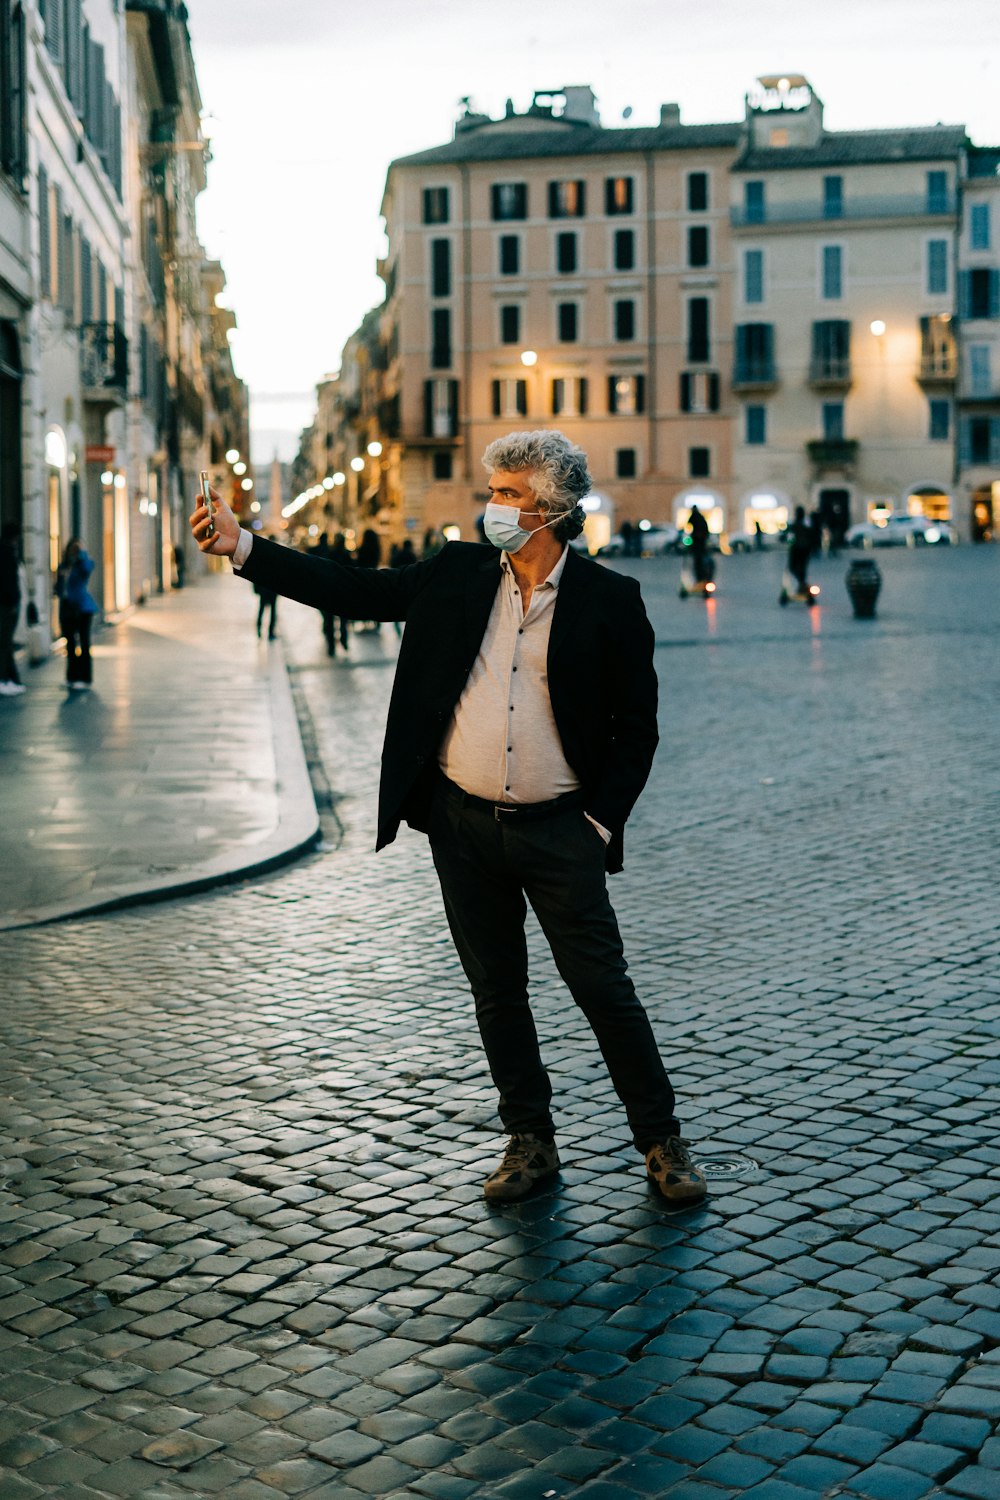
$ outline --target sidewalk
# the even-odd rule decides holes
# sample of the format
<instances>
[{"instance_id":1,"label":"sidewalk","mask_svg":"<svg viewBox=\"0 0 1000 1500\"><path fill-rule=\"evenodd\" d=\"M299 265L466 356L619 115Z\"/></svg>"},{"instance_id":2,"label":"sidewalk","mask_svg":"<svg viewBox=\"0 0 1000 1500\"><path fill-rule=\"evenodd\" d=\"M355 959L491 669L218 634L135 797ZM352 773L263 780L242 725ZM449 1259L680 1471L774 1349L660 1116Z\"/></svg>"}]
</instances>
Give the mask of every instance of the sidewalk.
<instances>
[{"instance_id":1,"label":"sidewalk","mask_svg":"<svg viewBox=\"0 0 1000 1500\"><path fill-rule=\"evenodd\" d=\"M158 599L98 635L94 652L94 687L90 693L67 693L61 656L23 674L27 693L0 701L0 931L200 888L283 863L314 842L318 822L280 643L258 642L254 633L256 598L220 574Z\"/></svg>"}]
</instances>

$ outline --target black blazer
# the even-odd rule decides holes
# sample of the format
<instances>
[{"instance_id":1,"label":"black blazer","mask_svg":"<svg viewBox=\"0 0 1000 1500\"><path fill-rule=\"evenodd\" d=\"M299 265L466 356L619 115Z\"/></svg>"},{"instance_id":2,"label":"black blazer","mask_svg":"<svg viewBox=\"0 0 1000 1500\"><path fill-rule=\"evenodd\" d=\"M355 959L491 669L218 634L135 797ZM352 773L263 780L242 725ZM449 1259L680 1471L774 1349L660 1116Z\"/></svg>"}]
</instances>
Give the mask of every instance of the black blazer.
<instances>
[{"instance_id":1,"label":"black blazer","mask_svg":"<svg viewBox=\"0 0 1000 1500\"><path fill-rule=\"evenodd\" d=\"M349 568L257 538L242 574L254 584L347 618L406 622L388 714L380 783L377 849L393 841L401 821L425 833L439 746L479 651L500 581L500 554L491 544L449 543L434 558L397 569ZM612 833L605 861L610 873L622 869L624 825L648 777L657 742L657 680L653 662L654 637L635 580L616 573L570 550L557 594L547 656L550 701L566 759L581 780L587 812Z\"/></svg>"}]
</instances>

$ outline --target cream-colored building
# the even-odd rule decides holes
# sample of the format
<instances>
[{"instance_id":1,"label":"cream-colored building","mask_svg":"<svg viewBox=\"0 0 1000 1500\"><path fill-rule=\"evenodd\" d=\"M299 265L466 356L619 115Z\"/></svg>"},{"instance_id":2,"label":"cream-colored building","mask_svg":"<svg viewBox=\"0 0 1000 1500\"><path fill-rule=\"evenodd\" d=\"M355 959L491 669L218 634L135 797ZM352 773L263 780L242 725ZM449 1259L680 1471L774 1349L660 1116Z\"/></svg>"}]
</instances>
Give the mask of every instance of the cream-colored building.
<instances>
[{"instance_id":1,"label":"cream-colored building","mask_svg":"<svg viewBox=\"0 0 1000 1500\"><path fill-rule=\"evenodd\" d=\"M958 378L958 480L961 497L960 508L968 510L972 537L995 538L1000 520L1000 148L971 148L967 151L962 196L962 214L958 244L958 306L961 356Z\"/></svg>"},{"instance_id":2,"label":"cream-colored building","mask_svg":"<svg viewBox=\"0 0 1000 1500\"><path fill-rule=\"evenodd\" d=\"M730 176L734 256L734 485L729 514L737 530L772 529L790 519L795 504L817 511L834 536L879 509L948 518L955 512L953 395L957 366L954 328L959 177L966 132L961 127L826 133L821 104L804 78L764 78L748 101L746 142Z\"/></svg>"},{"instance_id":3,"label":"cream-colored building","mask_svg":"<svg viewBox=\"0 0 1000 1500\"><path fill-rule=\"evenodd\" d=\"M987 355L997 328L996 153L972 147L962 126L829 133L824 127L822 103L803 77L759 79L739 123L685 126L676 105L663 105L658 127L605 129L587 86L536 96L529 110L494 120L467 111L450 143L391 163L383 202L388 248L379 268L387 289L378 329L382 352L378 396L370 394L371 341L354 338L341 363L340 390L361 391L340 431L362 456L371 439L381 446L378 491L367 460L359 497L378 495L378 528L392 536L450 527L471 536L486 495L479 457L490 438L516 427L558 426L588 451L596 487L588 535L597 544L624 520L682 523L695 498L716 530L777 529L797 503L819 511L834 534L879 508L949 517L969 536L972 491L981 499L1000 475L1000 406L981 405L1000 377L1000 346ZM364 380L352 364L362 348L367 364Z\"/></svg>"},{"instance_id":4,"label":"cream-colored building","mask_svg":"<svg viewBox=\"0 0 1000 1500\"><path fill-rule=\"evenodd\" d=\"M589 87L536 96L528 112L494 121L471 113L458 122L453 142L391 163L384 198L388 251L381 268L388 289L381 327L386 348L385 395L395 428L378 434L399 477L400 528L410 533L453 525L470 535L485 493L479 454L493 437L514 427L556 426L587 449L601 505L589 522L597 542L622 518L668 519L709 488L721 500L715 523L724 525L723 504L732 487L731 426L724 408L724 374L731 360L731 258L728 175L742 133L739 123L685 127L675 105L664 106L658 127L603 129Z\"/></svg>"}]
</instances>

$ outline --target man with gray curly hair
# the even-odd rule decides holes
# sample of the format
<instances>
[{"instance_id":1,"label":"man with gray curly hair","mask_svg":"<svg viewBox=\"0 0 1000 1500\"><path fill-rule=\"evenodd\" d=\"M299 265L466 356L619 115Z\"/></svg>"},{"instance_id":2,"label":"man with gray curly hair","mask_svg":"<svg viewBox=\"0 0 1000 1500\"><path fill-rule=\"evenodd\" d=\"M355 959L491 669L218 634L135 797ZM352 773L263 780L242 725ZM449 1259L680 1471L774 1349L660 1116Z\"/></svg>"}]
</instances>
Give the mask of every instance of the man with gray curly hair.
<instances>
[{"instance_id":1,"label":"man with gray curly hair","mask_svg":"<svg viewBox=\"0 0 1000 1500\"><path fill-rule=\"evenodd\" d=\"M199 498L190 524L201 551L230 556L240 577L347 618L405 621L383 750L377 848L392 841L402 820L428 835L453 939L474 996L477 1020L509 1140L501 1162L483 1183L490 1201L518 1201L556 1176L560 1165L551 1110L552 1093L529 1004L525 917L531 903L559 971L596 1037L652 1185L673 1208L701 1203L707 1187L681 1136L671 1088L649 1022L627 972L617 921L607 894L606 875L622 869L624 825L647 779L658 739L654 639L635 580L582 557L567 544L581 533L590 481L585 453L558 431L511 433L490 443L483 457L490 496L482 520L487 545L451 542L431 559L394 570L345 568L328 559L299 554L246 532L213 492L214 516Z\"/></svg>"}]
</instances>

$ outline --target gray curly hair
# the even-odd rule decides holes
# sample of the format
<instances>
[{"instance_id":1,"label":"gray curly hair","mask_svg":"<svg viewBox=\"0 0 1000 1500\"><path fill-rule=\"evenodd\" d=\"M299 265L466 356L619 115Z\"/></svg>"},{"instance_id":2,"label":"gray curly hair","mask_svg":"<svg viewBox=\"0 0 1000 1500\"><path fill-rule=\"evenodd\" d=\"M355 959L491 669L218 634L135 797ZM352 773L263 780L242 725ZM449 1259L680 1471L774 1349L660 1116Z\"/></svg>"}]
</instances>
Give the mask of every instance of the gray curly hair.
<instances>
[{"instance_id":1,"label":"gray curly hair","mask_svg":"<svg viewBox=\"0 0 1000 1500\"><path fill-rule=\"evenodd\" d=\"M558 514L561 519L551 530L559 541L570 541L581 533L585 517L581 502L591 489L592 481L584 451L556 429L512 433L491 442L483 453L482 465L488 473L499 471L527 474L527 483L541 511L550 517Z\"/></svg>"}]
</instances>

